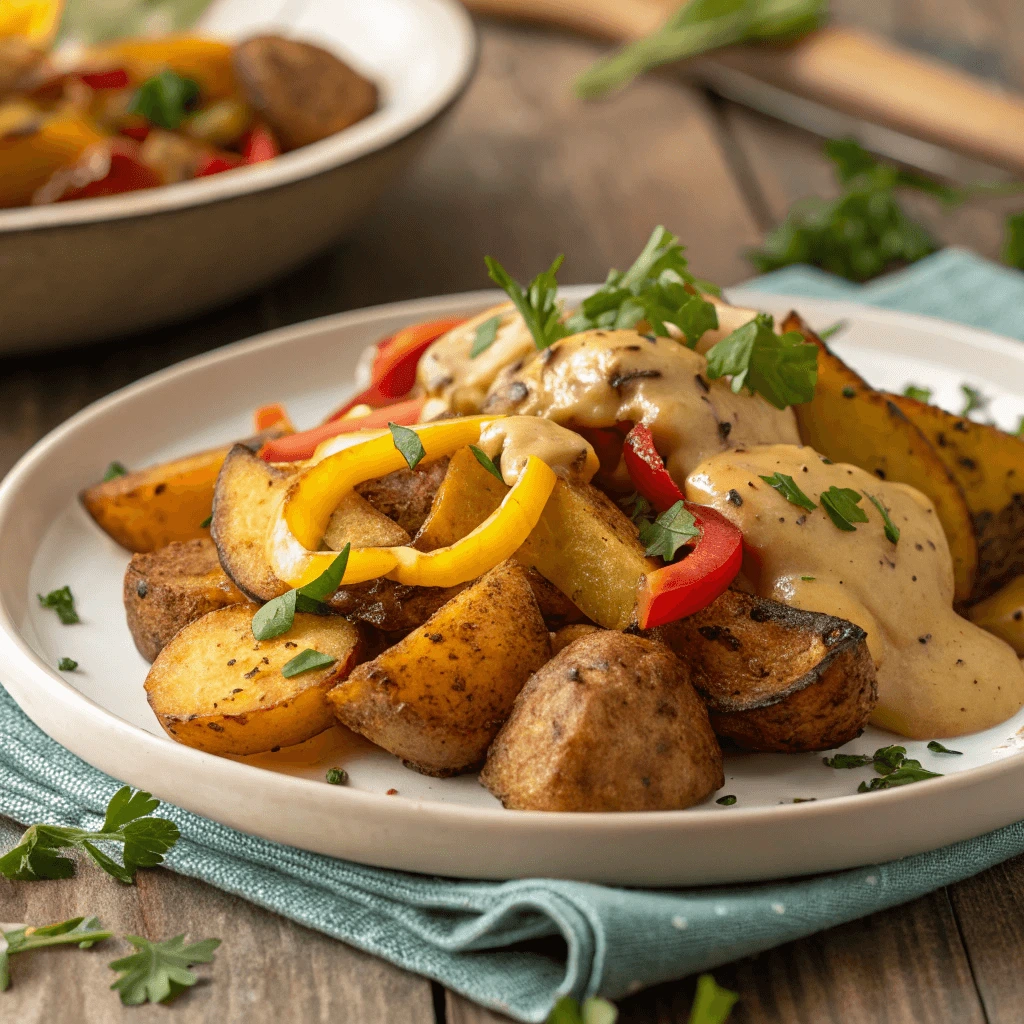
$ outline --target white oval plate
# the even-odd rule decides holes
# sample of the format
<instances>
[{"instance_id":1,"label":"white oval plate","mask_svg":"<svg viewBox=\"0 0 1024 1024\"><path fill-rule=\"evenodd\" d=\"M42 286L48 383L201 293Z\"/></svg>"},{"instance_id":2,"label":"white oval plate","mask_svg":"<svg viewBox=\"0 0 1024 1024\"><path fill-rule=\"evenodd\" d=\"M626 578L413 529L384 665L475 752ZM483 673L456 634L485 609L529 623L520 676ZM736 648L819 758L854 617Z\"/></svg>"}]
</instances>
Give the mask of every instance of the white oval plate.
<instances>
[{"instance_id":1,"label":"white oval plate","mask_svg":"<svg viewBox=\"0 0 1024 1024\"><path fill-rule=\"evenodd\" d=\"M311 850L376 865L464 877L495 878L553 876L638 886L720 883L820 872L902 857L963 839L1024 818L1023 712L997 728L949 743L963 756L934 755L920 742L906 742L910 754L946 777L897 789L856 796L857 783L871 771L831 770L818 755L728 755L724 793L738 796L735 806L704 805L681 812L576 815L505 811L470 775L442 781L419 775L360 738L338 727L298 748L247 758L220 758L175 744L163 734L146 703L142 685L148 667L132 645L120 599L127 554L96 528L75 497L112 459L139 466L247 435L254 406L285 400L300 425L310 425L351 390L354 365L364 346L408 322L480 309L496 299L492 292L404 302L335 316L273 332L174 366L95 403L36 444L0 485L0 680L40 728L94 766L164 799L247 832ZM835 345L871 382L893 389L912 382L933 387L940 401L956 409L964 379L994 397L993 413L1006 426L1024 411L1024 348L1011 340L939 321L838 303L736 293L735 300L781 313L795 305L819 328L842 318L850 323ZM65 628L34 597L66 583L76 596L83 624ZM896 738L871 728L845 749L865 753ZM343 764L352 779L347 788L325 784L324 771ZM53 667L65 655L80 662L78 672L58 674ZM570 288L566 299L579 299L587 289Z\"/></svg>"}]
</instances>

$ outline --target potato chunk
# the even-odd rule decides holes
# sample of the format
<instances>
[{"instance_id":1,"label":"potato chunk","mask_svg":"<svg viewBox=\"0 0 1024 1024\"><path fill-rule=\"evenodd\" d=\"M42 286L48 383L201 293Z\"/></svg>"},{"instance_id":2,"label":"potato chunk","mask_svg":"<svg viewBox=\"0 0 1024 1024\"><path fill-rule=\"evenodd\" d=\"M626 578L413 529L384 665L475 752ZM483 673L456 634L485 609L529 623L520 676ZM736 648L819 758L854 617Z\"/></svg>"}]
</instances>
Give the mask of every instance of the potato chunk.
<instances>
[{"instance_id":1,"label":"potato chunk","mask_svg":"<svg viewBox=\"0 0 1024 1024\"><path fill-rule=\"evenodd\" d=\"M365 663L328 695L339 721L401 758L406 765L428 775L449 776L480 763L524 682L550 655L549 636L523 568L507 560L451 600L419 628L371 662Z\"/></svg>"},{"instance_id":2,"label":"potato chunk","mask_svg":"<svg viewBox=\"0 0 1024 1024\"><path fill-rule=\"evenodd\" d=\"M213 611L183 628L161 652L150 670L145 685L150 705L168 735L186 745L215 754L250 754L299 743L329 728L334 720L325 693L347 676L357 661L360 649L360 628L342 617L297 613L291 631L268 641L255 641L250 625L257 606L245 603ZM332 665L286 678L281 670L289 661L307 648L336 658Z\"/></svg>"},{"instance_id":3,"label":"potato chunk","mask_svg":"<svg viewBox=\"0 0 1024 1024\"><path fill-rule=\"evenodd\" d=\"M689 682L687 668L666 646L641 637L601 630L575 640L532 677L520 693L509 718L490 749L480 781L510 809L595 812L669 810L690 807L724 785L722 755L703 704Z\"/></svg>"},{"instance_id":4,"label":"potato chunk","mask_svg":"<svg viewBox=\"0 0 1024 1024\"><path fill-rule=\"evenodd\" d=\"M243 596L222 570L213 541L205 538L182 542L174 542L154 552L133 554L124 578L123 594L128 626L139 652L150 662L180 629L214 609L245 601Z\"/></svg>"},{"instance_id":5,"label":"potato chunk","mask_svg":"<svg viewBox=\"0 0 1024 1024\"><path fill-rule=\"evenodd\" d=\"M848 621L730 590L701 612L652 631L688 665L692 683L707 705L713 730L747 750L793 752L827 750L841 745L861 734L877 702L875 669L863 629Z\"/></svg>"}]
</instances>

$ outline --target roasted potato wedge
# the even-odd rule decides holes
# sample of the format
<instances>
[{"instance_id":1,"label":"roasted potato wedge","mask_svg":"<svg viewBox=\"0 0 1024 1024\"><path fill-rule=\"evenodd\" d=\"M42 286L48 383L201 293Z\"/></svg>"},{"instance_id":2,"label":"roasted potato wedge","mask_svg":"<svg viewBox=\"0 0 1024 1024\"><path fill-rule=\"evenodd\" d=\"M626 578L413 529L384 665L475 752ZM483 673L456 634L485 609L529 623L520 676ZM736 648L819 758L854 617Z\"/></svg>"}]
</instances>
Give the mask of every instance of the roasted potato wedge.
<instances>
[{"instance_id":1,"label":"roasted potato wedge","mask_svg":"<svg viewBox=\"0 0 1024 1024\"><path fill-rule=\"evenodd\" d=\"M828 348L796 313L791 313L782 324L784 331L797 331L819 347L817 388L812 402L794 406L803 442L834 461L852 463L884 479L910 484L932 500L947 537L953 559L956 601L967 601L973 592L978 565L978 549L970 510L960 487L926 437L890 397L875 390Z\"/></svg>"},{"instance_id":2,"label":"roasted potato wedge","mask_svg":"<svg viewBox=\"0 0 1024 1024\"><path fill-rule=\"evenodd\" d=\"M862 628L829 615L802 610L731 589L702 611L651 632L689 665L691 683L707 704L713 731L746 750L796 752L832 749L861 734L877 702L875 669Z\"/></svg>"},{"instance_id":3,"label":"roasted potato wedge","mask_svg":"<svg viewBox=\"0 0 1024 1024\"><path fill-rule=\"evenodd\" d=\"M432 776L449 776L481 763L492 740L509 712L517 693L526 681L550 656L549 636L523 568L510 560L496 567L451 600L419 628L373 660L360 666L328 695L339 721L402 759L407 766Z\"/></svg>"},{"instance_id":4,"label":"roasted potato wedge","mask_svg":"<svg viewBox=\"0 0 1024 1024\"><path fill-rule=\"evenodd\" d=\"M1000 638L1010 645L1019 656L1024 657L1024 576L1018 576L994 594L972 606L967 613L969 619L982 628Z\"/></svg>"},{"instance_id":5,"label":"roasted potato wedge","mask_svg":"<svg viewBox=\"0 0 1024 1024\"><path fill-rule=\"evenodd\" d=\"M510 809L596 812L669 810L690 807L724 785L722 754L708 720L707 710L688 680L688 669L666 646L647 639L614 631L596 631L573 642L537 672L520 692L511 715L490 748L480 781Z\"/></svg>"},{"instance_id":6,"label":"roasted potato wedge","mask_svg":"<svg viewBox=\"0 0 1024 1024\"><path fill-rule=\"evenodd\" d=\"M244 597L232 583L221 567L214 544L208 537L184 542L174 542L156 551L133 555L124 577L123 596L128 626L137 648L144 658L151 662L180 629L213 610L244 601Z\"/></svg>"},{"instance_id":7,"label":"roasted potato wedge","mask_svg":"<svg viewBox=\"0 0 1024 1024\"><path fill-rule=\"evenodd\" d=\"M608 497L592 486L572 484L559 479L535 529L516 554L517 561L535 569L568 597L585 615L598 624L609 629L624 629L632 619L637 586L642 575L656 567L646 556L634 525ZM469 449L462 449L453 456L430 513L414 543L425 551L448 545L472 531L498 507L508 489L479 464Z\"/></svg>"},{"instance_id":8,"label":"roasted potato wedge","mask_svg":"<svg viewBox=\"0 0 1024 1024\"><path fill-rule=\"evenodd\" d=\"M434 498L445 476L449 460L446 456L438 459L419 464L414 470L402 469L382 477L360 483L356 488L356 492L378 511L392 520L412 537L419 531L431 509Z\"/></svg>"},{"instance_id":9,"label":"roasted potato wedge","mask_svg":"<svg viewBox=\"0 0 1024 1024\"><path fill-rule=\"evenodd\" d=\"M323 540L324 546L340 552L348 542L354 547L383 547L407 545L411 539L409 534L395 522L371 506L363 497L353 491L344 498L331 516Z\"/></svg>"},{"instance_id":10,"label":"roasted potato wedge","mask_svg":"<svg viewBox=\"0 0 1024 1024\"><path fill-rule=\"evenodd\" d=\"M939 457L960 486L973 518L978 547L978 568L971 600L984 599L1024 572L1024 440L986 424L978 423L902 395L889 395L890 399L927 437Z\"/></svg>"},{"instance_id":11,"label":"roasted potato wedge","mask_svg":"<svg viewBox=\"0 0 1024 1024\"><path fill-rule=\"evenodd\" d=\"M334 720L325 693L346 677L356 663L360 652L360 627L341 617L297 613L291 631L268 641L256 641L250 625L257 606L246 603L214 610L182 629L162 650L150 670L145 685L150 705L168 735L186 745L215 754L250 754L299 743L329 728ZM290 660L308 648L336 658L332 665L286 678L281 670Z\"/></svg>"}]
</instances>

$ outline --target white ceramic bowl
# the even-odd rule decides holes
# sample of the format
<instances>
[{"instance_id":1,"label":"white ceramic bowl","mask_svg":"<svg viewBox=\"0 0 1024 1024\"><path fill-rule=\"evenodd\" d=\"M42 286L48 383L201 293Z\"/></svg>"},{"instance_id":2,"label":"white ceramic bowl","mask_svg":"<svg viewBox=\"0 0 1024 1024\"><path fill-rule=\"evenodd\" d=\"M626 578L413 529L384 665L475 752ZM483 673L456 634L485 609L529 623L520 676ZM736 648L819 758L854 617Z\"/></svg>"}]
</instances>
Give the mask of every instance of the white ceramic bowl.
<instances>
[{"instance_id":1,"label":"white ceramic bowl","mask_svg":"<svg viewBox=\"0 0 1024 1024\"><path fill-rule=\"evenodd\" d=\"M291 269L337 238L408 164L468 82L474 66L476 45L471 21L457 0L216 0L196 30L230 40L268 30L321 44L379 83L381 107L369 117L334 136L261 165L203 179L120 196L45 206L0 210L0 354L66 346L141 329L188 316L235 298Z\"/></svg>"}]
</instances>

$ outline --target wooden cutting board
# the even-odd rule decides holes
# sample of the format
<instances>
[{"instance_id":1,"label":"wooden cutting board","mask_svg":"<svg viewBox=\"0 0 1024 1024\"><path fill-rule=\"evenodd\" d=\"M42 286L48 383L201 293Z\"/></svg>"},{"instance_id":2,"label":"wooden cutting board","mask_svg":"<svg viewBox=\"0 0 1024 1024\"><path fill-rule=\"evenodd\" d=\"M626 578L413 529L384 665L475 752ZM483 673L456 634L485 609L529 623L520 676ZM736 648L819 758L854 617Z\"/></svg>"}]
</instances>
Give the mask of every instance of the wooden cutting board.
<instances>
[{"instance_id":1,"label":"wooden cutting board","mask_svg":"<svg viewBox=\"0 0 1024 1024\"><path fill-rule=\"evenodd\" d=\"M738 70L793 94L822 103L834 109L1024 174L1024 96L970 75L954 67L907 50L867 31L831 25L790 46L737 47L691 63L698 78L702 67L718 64ZM656 30L679 5L675 0L463 0L471 11L501 17L550 24L610 40L627 41Z\"/></svg>"}]
</instances>

